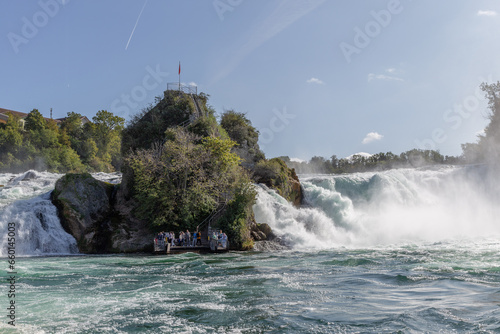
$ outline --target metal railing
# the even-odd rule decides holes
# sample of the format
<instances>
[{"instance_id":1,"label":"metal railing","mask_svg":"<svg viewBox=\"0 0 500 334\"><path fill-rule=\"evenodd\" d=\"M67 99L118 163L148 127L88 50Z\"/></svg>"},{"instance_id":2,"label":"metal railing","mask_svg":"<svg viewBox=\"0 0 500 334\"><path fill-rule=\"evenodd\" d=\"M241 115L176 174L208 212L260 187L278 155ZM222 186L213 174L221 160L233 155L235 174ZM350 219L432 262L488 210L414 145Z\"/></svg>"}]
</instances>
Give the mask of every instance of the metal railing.
<instances>
[{"instance_id":1,"label":"metal railing","mask_svg":"<svg viewBox=\"0 0 500 334\"><path fill-rule=\"evenodd\" d=\"M170 91L181 91L187 94L197 94L197 86L193 85L188 85L181 83L177 83L167 83L167 90Z\"/></svg>"},{"instance_id":2,"label":"metal railing","mask_svg":"<svg viewBox=\"0 0 500 334\"><path fill-rule=\"evenodd\" d=\"M223 202L218 204L220 205L206 218L198 225L196 229L198 230L208 223L209 229L211 224L215 219L221 218L219 217L224 210L226 206L226 204L227 203Z\"/></svg>"},{"instance_id":3,"label":"metal railing","mask_svg":"<svg viewBox=\"0 0 500 334\"><path fill-rule=\"evenodd\" d=\"M201 109L199 105L195 94L191 94L191 97L193 101L198 115L197 117L201 117L205 115L204 114Z\"/></svg>"}]
</instances>

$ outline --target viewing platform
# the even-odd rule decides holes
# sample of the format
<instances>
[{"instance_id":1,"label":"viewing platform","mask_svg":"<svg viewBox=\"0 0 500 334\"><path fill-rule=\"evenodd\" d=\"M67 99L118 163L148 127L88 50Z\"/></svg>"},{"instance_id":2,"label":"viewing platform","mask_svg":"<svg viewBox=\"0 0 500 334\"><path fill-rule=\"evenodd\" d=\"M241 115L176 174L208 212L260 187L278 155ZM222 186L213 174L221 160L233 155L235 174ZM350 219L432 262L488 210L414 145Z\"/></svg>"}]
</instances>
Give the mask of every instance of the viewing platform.
<instances>
[{"instance_id":1,"label":"viewing platform","mask_svg":"<svg viewBox=\"0 0 500 334\"><path fill-rule=\"evenodd\" d=\"M229 249L229 240L225 239L217 239L209 237L213 232L210 228L208 232L202 232L202 237L200 241L196 240L194 246L192 239L189 245L184 244L179 246L179 242L177 239L173 242L168 242L164 239L160 239L156 238L153 240L154 246L154 254L173 254L190 252L199 253L214 253L227 252Z\"/></svg>"},{"instance_id":2,"label":"viewing platform","mask_svg":"<svg viewBox=\"0 0 500 334\"><path fill-rule=\"evenodd\" d=\"M195 85L188 85L181 83L167 83L167 90L170 91L179 91L188 94L197 94L197 86Z\"/></svg>"}]
</instances>

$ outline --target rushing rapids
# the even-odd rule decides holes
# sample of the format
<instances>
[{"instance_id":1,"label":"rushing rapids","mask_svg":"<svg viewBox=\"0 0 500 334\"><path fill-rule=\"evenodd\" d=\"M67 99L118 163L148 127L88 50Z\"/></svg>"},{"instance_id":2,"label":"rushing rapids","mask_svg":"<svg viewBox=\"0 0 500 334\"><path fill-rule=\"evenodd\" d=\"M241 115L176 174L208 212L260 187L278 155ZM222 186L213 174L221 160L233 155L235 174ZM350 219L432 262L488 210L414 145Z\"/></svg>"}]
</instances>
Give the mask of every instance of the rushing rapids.
<instances>
[{"instance_id":1,"label":"rushing rapids","mask_svg":"<svg viewBox=\"0 0 500 334\"><path fill-rule=\"evenodd\" d=\"M438 241L495 235L500 233L500 227L494 222L500 211L497 204L499 190L493 186L494 175L484 166L455 167L443 166L432 168L391 170L377 173L363 173L344 175L317 175L301 176L301 182L305 190L306 207L298 209L289 204L273 191L263 186L258 187L258 199L254 209L257 222L270 224L276 234L282 236L292 247L322 249L344 246L353 247L368 247L379 245Z\"/></svg>"},{"instance_id":2,"label":"rushing rapids","mask_svg":"<svg viewBox=\"0 0 500 334\"><path fill-rule=\"evenodd\" d=\"M7 235L7 224L13 221L16 225L16 254L20 256L73 254L78 252L75 239L62 228L56 209L49 198L56 182L63 174L43 172L28 171L20 174L0 174L0 221L0 235ZM98 179L105 180L109 182L120 182L120 174L96 173L92 175ZM5 256L7 239L3 237L0 241L0 256Z\"/></svg>"},{"instance_id":3,"label":"rushing rapids","mask_svg":"<svg viewBox=\"0 0 500 334\"><path fill-rule=\"evenodd\" d=\"M381 245L428 242L498 235L500 227L494 222L500 211L497 205L500 193L495 186L495 176L484 166L454 167L442 166L431 168L394 170L375 173L363 173L343 175L302 175L301 180L304 189L306 204L303 208L296 208L267 187L259 184L257 202L254 206L256 220L260 223L268 223L287 245L296 249L327 249L339 247L369 247ZM55 183L62 175L53 173L29 171L21 174L0 174L0 232L5 234L8 222L17 222L17 255L39 255L72 254L78 252L74 238L62 229L56 210L49 198ZM95 173L93 177L115 183L120 182L120 174ZM6 238L1 243L0 256L4 256Z\"/></svg>"},{"instance_id":4,"label":"rushing rapids","mask_svg":"<svg viewBox=\"0 0 500 334\"><path fill-rule=\"evenodd\" d=\"M269 223L288 248L273 242L259 243L259 251L218 254L177 254L157 257L143 254L98 256L43 256L75 253L75 240L63 231L49 197L55 182L61 175L46 173L0 174L1 189L0 228L5 233L7 221L16 221L19 240L16 244L16 267L19 276L16 333L156 333L160 332L199 333L240 333L247 332L292 333L469 332L494 333L500 330L499 290L500 272L498 228L493 219L497 213L498 192L487 170L478 166L462 168L450 167L330 176L305 176L301 178L308 204L300 209L295 208L274 192L260 185L254 210L257 220ZM0 321L0 332L10 332L12 326ZM119 176L103 174L96 177L119 180ZM24 258L20 255L42 255Z\"/></svg>"}]
</instances>

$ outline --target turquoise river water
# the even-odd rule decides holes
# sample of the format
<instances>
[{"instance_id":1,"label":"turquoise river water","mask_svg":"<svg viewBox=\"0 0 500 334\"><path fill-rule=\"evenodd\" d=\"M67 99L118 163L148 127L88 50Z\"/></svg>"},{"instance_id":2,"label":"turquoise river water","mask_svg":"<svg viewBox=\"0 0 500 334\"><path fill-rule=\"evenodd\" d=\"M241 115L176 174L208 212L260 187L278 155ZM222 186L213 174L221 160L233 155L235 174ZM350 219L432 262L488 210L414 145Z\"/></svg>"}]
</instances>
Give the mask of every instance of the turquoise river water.
<instances>
[{"instance_id":1,"label":"turquoise river water","mask_svg":"<svg viewBox=\"0 0 500 334\"><path fill-rule=\"evenodd\" d=\"M296 208L264 185L256 185L258 197L253 209L257 222L269 224L280 239L280 243L257 243L254 251L217 254L185 254L156 256L148 254L88 256L79 254L75 239L62 229L56 210L50 201L50 193L60 174L30 172L19 174L0 174L0 276L0 333L358 333L500 333L500 192L497 173L484 166L442 167L411 169L344 175L305 175L300 177L305 195L305 206ZM8 233L11 223L16 223L15 297L9 297ZM95 178L120 183L120 174L94 174ZM15 301L15 327L9 324L10 302Z\"/></svg>"},{"instance_id":2,"label":"turquoise river water","mask_svg":"<svg viewBox=\"0 0 500 334\"><path fill-rule=\"evenodd\" d=\"M496 240L479 240L475 242L455 242L366 249L343 249L308 252L284 251L272 252L240 252L207 255L187 254L168 256L87 256L24 258L17 260L20 276L18 283L17 325L15 331L3 322L0 329L4 333L399 333L425 332L430 333L492 333L500 331L500 242Z\"/></svg>"}]
</instances>

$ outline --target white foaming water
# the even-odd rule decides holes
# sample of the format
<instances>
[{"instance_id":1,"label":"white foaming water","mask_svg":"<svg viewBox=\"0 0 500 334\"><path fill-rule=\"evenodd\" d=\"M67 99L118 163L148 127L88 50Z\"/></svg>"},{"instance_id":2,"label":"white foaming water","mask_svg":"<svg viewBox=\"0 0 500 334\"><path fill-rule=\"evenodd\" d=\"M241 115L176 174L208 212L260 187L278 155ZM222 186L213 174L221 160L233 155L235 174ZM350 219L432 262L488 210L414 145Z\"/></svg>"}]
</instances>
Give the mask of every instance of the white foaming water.
<instances>
[{"instance_id":1,"label":"white foaming water","mask_svg":"<svg viewBox=\"0 0 500 334\"><path fill-rule=\"evenodd\" d=\"M75 239L62 228L60 221L57 215L57 210L50 200L50 192L31 199L18 201L6 207L0 211L0 235L6 236L0 242L0 256L6 256L8 243L8 223L15 223L16 245L15 243L16 254L21 256L34 255L72 254L78 253L78 250Z\"/></svg>"},{"instance_id":2,"label":"white foaming water","mask_svg":"<svg viewBox=\"0 0 500 334\"><path fill-rule=\"evenodd\" d=\"M363 247L382 245L421 242L433 242L451 239L465 239L477 237L486 237L500 234L500 228L495 219L500 213L498 206L498 189L492 186L494 180L485 166L459 167L444 166L432 169L404 169L375 173L361 173L346 175L319 175L302 177L301 182L305 192L305 198L310 207L298 209L287 202L273 191L264 186L258 186L258 200L254 207L255 216L258 223L268 223L276 233L298 249L302 248Z\"/></svg>"},{"instance_id":3,"label":"white foaming water","mask_svg":"<svg viewBox=\"0 0 500 334\"><path fill-rule=\"evenodd\" d=\"M54 187L56 182L63 174L44 172L29 171L21 174L12 174L8 173L0 174L0 196L0 235L4 236L0 241L0 256L6 256L8 243L8 223L15 223L16 243L16 256L67 254L79 253L75 239L62 228L56 209L50 199L50 194ZM92 175L97 179L113 183L119 183L122 176L118 173L107 174L103 173L96 173Z\"/></svg>"},{"instance_id":4,"label":"white foaming water","mask_svg":"<svg viewBox=\"0 0 500 334\"><path fill-rule=\"evenodd\" d=\"M54 186L56 182L63 174L44 172L38 172L30 170L24 173L17 174L5 173L0 173L0 209L18 200L32 198L41 195L54 189Z\"/></svg>"}]
</instances>

